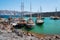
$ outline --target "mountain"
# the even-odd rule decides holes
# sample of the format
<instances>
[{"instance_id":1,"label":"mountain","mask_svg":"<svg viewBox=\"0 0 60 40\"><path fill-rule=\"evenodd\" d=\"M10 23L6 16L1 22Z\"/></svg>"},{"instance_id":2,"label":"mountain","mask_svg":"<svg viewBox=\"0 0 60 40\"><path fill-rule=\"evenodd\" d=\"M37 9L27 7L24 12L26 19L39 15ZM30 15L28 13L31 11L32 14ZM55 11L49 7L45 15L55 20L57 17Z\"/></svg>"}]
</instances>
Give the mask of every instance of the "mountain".
<instances>
[{"instance_id":1,"label":"mountain","mask_svg":"<svg viewBox=\"0 0 60 40\"><path fill-rule=\"evenodd\" d=\"M22 14L25 15L30 13L27 11L25 11L22 13L18 11L14 11L4 10L0 10L0 15L15 15L13 14L21 16Z\"/></svg>"}]
</instances>

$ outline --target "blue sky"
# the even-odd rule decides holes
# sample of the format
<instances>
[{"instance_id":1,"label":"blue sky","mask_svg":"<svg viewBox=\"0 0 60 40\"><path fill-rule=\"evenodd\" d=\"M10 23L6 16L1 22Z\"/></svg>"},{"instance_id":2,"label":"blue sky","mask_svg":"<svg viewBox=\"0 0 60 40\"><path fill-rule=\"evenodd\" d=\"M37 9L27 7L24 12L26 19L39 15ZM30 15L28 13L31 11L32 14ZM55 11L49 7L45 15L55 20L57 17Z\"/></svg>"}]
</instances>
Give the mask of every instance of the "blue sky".
<instances>
[{"instance_id":1,"label":"blue sky","mask_svg":"<svg viewBox=\"0 0 60 40\"><path fill-rule=\"evenodd\" d=\"M34 12L38 12L36 11L40 10L40 5L42 9L42 12L48 12L55 11L55 9L56 7L59 12L60 10L60 0L31 0L32 6L32 11ZM20 10L21 8L21 0L0 0L0 10L11 10L15 11L14 10L18 11L22 11ZM23 0L24 2L24 10L26 11L30 11L30 0Z\"/></svg>"}]
</instances>

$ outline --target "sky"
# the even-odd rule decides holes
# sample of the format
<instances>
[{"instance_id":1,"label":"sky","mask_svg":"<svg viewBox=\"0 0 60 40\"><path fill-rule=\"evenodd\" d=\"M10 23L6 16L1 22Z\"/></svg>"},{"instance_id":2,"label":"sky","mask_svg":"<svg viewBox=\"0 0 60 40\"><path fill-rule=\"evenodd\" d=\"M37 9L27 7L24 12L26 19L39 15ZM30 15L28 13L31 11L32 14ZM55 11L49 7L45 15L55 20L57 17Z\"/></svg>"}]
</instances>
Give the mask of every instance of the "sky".
<instances>
[{"instance_id":1,"label":"sky","mask_svg":"<svg viewBox=\"0 0 60 40\"><path fill-rule=\"evenodd\" d=\"M21 11L21 1L24 1L24 11L30 11L30 1L31 1L32 9L33 12L38 12L39 11L40 13L40 8L41 6L41 11L44 12L50 12L55 11L56 7L58 12L59 10L60 12L60 0L4 0L0 0L0 10L10 10L15 11L13 10L17 11Z\"/></svg>"}]
</instances>

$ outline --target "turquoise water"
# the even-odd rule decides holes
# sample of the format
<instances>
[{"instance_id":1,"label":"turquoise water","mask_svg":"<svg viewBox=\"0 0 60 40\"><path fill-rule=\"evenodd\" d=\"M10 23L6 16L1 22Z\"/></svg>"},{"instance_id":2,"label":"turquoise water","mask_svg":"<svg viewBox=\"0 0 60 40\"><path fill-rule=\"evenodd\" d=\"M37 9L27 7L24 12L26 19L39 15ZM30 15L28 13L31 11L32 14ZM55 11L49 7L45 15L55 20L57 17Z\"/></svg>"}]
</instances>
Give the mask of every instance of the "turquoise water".
<instances>
[{"instance_id":1,"label":"turquoise water","mask_svg":"<svg viewBox=\"0 0 60 40\"><path fill-rule=\"evenodd\" d=\"M29 30L32 32L34 32L40 34L60 34L60 20L55 20L48 18L50 17L45 17L47 18L43 19L44 21L43 25L35 25L33 29ZM35 17L31 18L34 20L35 23L36 18ZM26 19L28 19L27 17Z\"/></svg>"},{"instance_id":2,"label":"turquoise water","mask_svg":"<svg viewBox=\"0 0 60 40\"><path fill-rule=\"evenodd\" d=\"M29 30L29 31L41 34L60 34L60 20L55 20L48 18L50 17L45 17L45 19L43 19L44 21L43 25L35 25L33 29ZM34 17L32 18L35 23L36 18L37 17ZM10 16L5 16L5 15L2 17L8 18ZM29 17L25 17L26 21L28 18ZM17 19L19 16L16 16ZM12 17L14 17L13 15Z\"/></svg>"}]
</instances>

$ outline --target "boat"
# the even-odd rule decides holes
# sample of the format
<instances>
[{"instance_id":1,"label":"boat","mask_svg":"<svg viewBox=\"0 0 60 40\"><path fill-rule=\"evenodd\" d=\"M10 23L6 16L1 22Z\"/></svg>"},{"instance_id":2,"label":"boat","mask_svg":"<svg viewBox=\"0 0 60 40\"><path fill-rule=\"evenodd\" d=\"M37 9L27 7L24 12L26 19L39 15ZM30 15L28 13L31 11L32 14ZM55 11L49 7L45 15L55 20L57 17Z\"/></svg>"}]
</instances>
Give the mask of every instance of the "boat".
<instances>
[{"instance_id":1,"label":"boat","mask_svg":"<svg viewBox=\"0 0 60 40\"><path fill-rule=\"evenodd\" d=\"M41 16L41 14L40 14L38 14L35 22L36 22L37 25L40 25L44 23L44 22L45 21L41 20L45 18ZM39 13L41 12L42 13L41 10L41 6L40 8L40 12Z\"/></svg>"},{"instance_id":2,"label":"boat","mask_svg":"<svg viewBox=\"0 0 60 40\"><path fill-rule=\"evenodd\" d=\"M27 23L24 17L24 3L25 2L21 1L21 14L20 23L19 23L21 27L22 27L26 26L26 22Z\"/></svg>"},{"instance_id":3,"label":"boat","mask_svg":"<svg viewBox=\"0 0 60 40\"><path fill-rule=\"evenodd\" d=\"M27 23L25 19L23 18L21 18L20 21L19 25L22 27L26 26Z\"/></svg>"},{"instance_id":4,"label":"boat","mask_svg":"<svg viewBox=\"0 0 60 40\"><path fill-rule=\"evenodd\" d=\"M32 28L36 25L35 24L32 19L33 18L29 18L27 21L27 28Z\"/></svg>"},{"instance_id":5,"label":"boat","mask_svg":"<svg viewBox=\"0 0 60 40\"><path fill-rule=\"evenodd\" d=\"M55 12L56 12L53 17L52 15L51 18L52 19L56 20L60 19L60 17L57 16L57 12L57 8L55 8Z\"/></svg>"},{"instance_id":6,"label":"boat","mask_svg":"<svg viewBox=\"0 0 60 40\"><path fill-rule=\"evenodd\" d=\"M44 23L44 21L40 18L42 17L37 17L36 22L36 24L40 25Z\"/></svg>"},{"instance_id":7,"label":"boat","mask_svg":"<svg viewBox=\"0 0 60 40\"><path fill-rule=\"evenodd\" d=\"M19 19L15 19L13 22L9 23L12 24L14 28L21 28L25 26L26 26L26 20L22 18L18 18Z\"/></svg>"},{"instance_id":8,"label":"boat","mask_svg":"<svg viewBox=\"0 0 60 40\"><path fill-rule=\"evenodd\" d=\"M25 19L24 18L24 2L21 1L21 15L19 19L19 21L16 26L17 27L21 28L22 27L26 26L27 23Z\"/></svg>"},{"instance_id":9,"label":"boat","mask_svg":"<svg viewBox=\"0 0 60 40\"><path fill-rule=\"evenodd\" d=\"M60 19L60 17L56 16L51 16L51 19L57 20Z\"/></svg>"},{"instance_id":10,"label":"boat","mask_svg":"<svg viewBox=\"0 0 60 40\"><path fill-rule=\"evenodd\" d=\"M33 20L32 19L32 14L31 10L32 12L31 5L31 0L30 2L30 16L28 20L27 21L27 28L34 28L32 27L36 25L35 24Z\"/></svg>"},{"instance_id":11,"label":"boat","mask_svg":"<svg viewBox=\"0 0 60 40\"><path fill-rule=\"evenodd\" d=\"M14 26L18 25L17 24L17 22L11 22L10 24Z\"/></svg>"}]
</instances>

